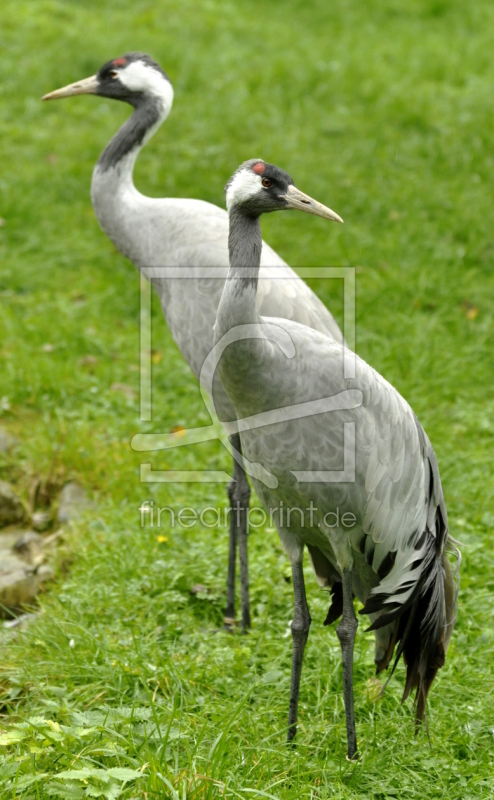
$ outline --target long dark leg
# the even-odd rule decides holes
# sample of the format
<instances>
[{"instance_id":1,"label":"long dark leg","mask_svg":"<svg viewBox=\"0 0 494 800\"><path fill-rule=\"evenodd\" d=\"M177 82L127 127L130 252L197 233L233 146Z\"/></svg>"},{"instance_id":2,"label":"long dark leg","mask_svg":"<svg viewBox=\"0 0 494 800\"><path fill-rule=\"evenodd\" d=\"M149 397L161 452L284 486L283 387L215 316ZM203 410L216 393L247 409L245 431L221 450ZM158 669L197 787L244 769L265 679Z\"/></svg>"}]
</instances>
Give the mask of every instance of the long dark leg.
<instances>
[{"instance_id":1,"label":"long dark leg","mask_svg":"<svg viewBox=\"0 0 494 800\"><path fill-rule=\"evenodd\" d=\"M288 744L292 741L296 734L297 728L297 717L301 671L304 651L308 636L311 619L306 598L302 561L292 563L292 573L294 596L294 616L291 626L293 645L291 680L288 727Z\"/></svg>"},{"instance_id":2,"label":"long dark leg","mask_svg":"<svg viewBox=\"0 0 494 800\"><path fill-rule=\"evenodd\" d=\"M240 567L241 593L242 623L242 628L245 630L251 627L249 588L248 570L247 525L250 495L250 488L244 471L242 468L242 482L239 481L238 491L239 497L239 504L242 509L241 518L241 523L238 530L239 557Z\"/></svg>"},{"instance_id":3,"label":"long dark leg","mask_svg":"<svg viewBox=\"0 0 494 800\"><path fill-rule=\"evenodd\" d=\"M238 540L241 586L242 626L244 630L251 627L249 593L247 542L247 525L250 495L250 487L242 463L238 463L234 458L234 466L233 479L228 488L231 511L230 518L230 538L227 595L227 607L225 611L226 624L230 624L235 615L235 573L236 545ZM241 453L240 435L236 434L229 437L233 448Z\"/></svg>"},{"instance_id":4,"label":"long dark leg","mask_svg":"<svg viewBox=\"0 0 494 800\"><path fill-rule=\"evenodd\" d=\"M235 621L235 581L236 559L237 537L237 529L234 517L233 506L233 494L234 484L233 480L228 486L227 490L230 503L230 519L229 542L228 574L227 579L227 604L223 614L225 615L224 622L226 627L233 625Z\"/></svg>"},{"instance_id":5,"label":"long dark leg","mask_svg":"<svg viewBox=\"0 0 494 800\"><path fill-rule=\"evenodd\" d=\"M343 609L341 621L336 630L341 644L343 668L343 685L348 747L348 753L347 758L350 760L358 756L354 715L353 686L353 653L355 637L358 624L355 614L353 603L352 582L351 571L344 571L342 577L343 599Z\"/></svg>"}]
</instances>

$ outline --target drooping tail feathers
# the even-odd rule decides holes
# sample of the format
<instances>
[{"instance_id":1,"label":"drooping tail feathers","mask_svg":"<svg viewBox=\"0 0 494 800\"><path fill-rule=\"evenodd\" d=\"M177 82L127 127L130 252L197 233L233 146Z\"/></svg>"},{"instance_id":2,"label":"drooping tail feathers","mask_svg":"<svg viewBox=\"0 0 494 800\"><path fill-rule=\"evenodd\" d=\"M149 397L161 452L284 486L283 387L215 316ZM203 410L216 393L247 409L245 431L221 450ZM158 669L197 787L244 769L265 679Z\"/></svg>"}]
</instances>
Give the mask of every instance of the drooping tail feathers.
<instances>
[{"instance_id":1,"label":"drooping tail feathers","mask_svg":"<svg viewBox=\"0 0 494 800\"><path fill-rule=\"evenodd\" d=\"M391 674L393 673L402 654L407 671L402 703L415 689L416 715L417 722L424 720L428 693L438 670L443 666L456 619L458 597L460 552L447 536L444 551L436 553L436 542L431 537L423 563L421 578L407 603L390 614L385 614L374 621L368 630L375 630L389 624L394 617L395 625L391 638L392 645L387 661L382 668L388 665L392 657L395 643L397 648ZM378 595L370 598L361 613L374 613L383 609L383 598ZM445 550L452 553L456 559L456 565L453 571Z\"/></svg>"},{"instance_id":2,"label":"drooping tail feathers","mask_svg":"<svg viewBox=\"0 0 494 800\"><path fill-rule=\"evenodd\" d=\"M436 457L427 435L415 416L423 458L429 469L429 483L426 498L427 515L425 528L414 547L420 559L412 564L411 571L403 575L391 593L380 592L378 587L369 596L362 613L379 613L378 617L370 627L372 631L394 622L386 661L379 668L389 665L396 642L397 646L392 675L402 654L407 670L403 702L415 688L417 722L424 719L427 695L439 668L443 666L456 619L459 579L460 554L448 532L447 514ZM453 573L446 551L456 557L456 567ZM420 569L419 576L411 579L415 569Z\"/></svg>"},{"instance_id":3,"label":"drooping tail feathers","mask_svg":"<svg viewBox=\"0 0 494 800\"><path fill-rule=\"evenodd\" d=\"M400 643L396 656L395 666L402 652L407 671L402 701L415 689L416 713L417 722L424 719L428 692L438 671L444 664L456 613L454 597L456 593L452 577L452 571L448 558L444 555L432 560L427 577L416 600L411 606L404 616L400 618L397 638Z\"/></svg>"}]
</instances>

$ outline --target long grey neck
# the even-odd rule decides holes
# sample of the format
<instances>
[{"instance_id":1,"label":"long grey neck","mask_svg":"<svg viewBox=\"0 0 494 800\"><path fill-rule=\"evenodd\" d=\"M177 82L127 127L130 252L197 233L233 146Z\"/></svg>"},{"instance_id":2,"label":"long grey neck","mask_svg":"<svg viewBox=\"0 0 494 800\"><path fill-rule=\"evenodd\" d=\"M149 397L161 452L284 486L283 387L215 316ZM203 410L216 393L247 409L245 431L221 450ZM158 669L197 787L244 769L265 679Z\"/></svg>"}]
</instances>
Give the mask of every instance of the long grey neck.
<instances>
[{"instance_id":1,"label":"long grey neck","mask_svg":"<svg viewBox=\"0 0 494 800\"><path fill-rule=\"evenodd\" d=\"M262 235L259 216L248 216L235 207L229 212L229 240L228 238L230 268L228 280L234 280L244 274L243 268L250 270L255 276L255 282L257 287L257 276L260 265L262 245Z\"/></svg>"},{"instance_id":2,"label":"long grey neck","mask_svg":"<svg viewBox=\"0 0 494 800\"><path fill-rule=\"evenodd\" d=\"M129 161L128 155L132 154L133 158L130 167L131 171L140 150L157 129L166 116L162 101L158 97L151 95L143 95L130 118L125 122L113 137L102 153L97 163L98 172L104 173L124 162L128 165Z\"/></svg>"},{"instance_id":3,"label":"long grey neck","mask_svg":"<svg viewBox=\"0 0 494 800\"><path fill-rule=\"evenodd\" d=\"M218 365L218 371L223 387L236 407L245 401L253 383L248 377L259 363L261 342L254 334L259 331L261 320L256 308L257 290L261 255L262 239L259 217L246 216L233 207L229 214L229 245L230 267L219 304L214 331L214 340L216 345L230 331L234 341L223 350L222 344L216 355L222 353ZM255 331L243 329L237 331L237 326L250 325L255 326Z\"/></svg>"},{"instance_id":4,"label":"long grey neck","mask_svg":"<svg viewBox=\"0 0 494 800\"><path fill-rule=\"evenodd\" d=\"M260 319L256 309L256 300L262 245L262 235L259 217L247 216L234 207L229 214L229 252L230 268L219 305L215 330L215 337L219 338L232 328L238 325L250 323L258 323Z\"/></svg>"},{"instance_id":5,"label":"long grey neck","mask_svg":"<svg viewBox=\"0 0 494 800\"><path fill-rule=\"evenodd\" d=\"M168 111L159 97L147 95L143 97L131 116L116 133L101 155L93 171L91 187L91 199L100 226L113 242L119 251L133 261L139 261L140 251L136 249L136 240L140 245L141 239L136 234L132 209L141 196L133 184L133 173L135 162L140 151L165 119Z\"/></svg>"}]
</instances>

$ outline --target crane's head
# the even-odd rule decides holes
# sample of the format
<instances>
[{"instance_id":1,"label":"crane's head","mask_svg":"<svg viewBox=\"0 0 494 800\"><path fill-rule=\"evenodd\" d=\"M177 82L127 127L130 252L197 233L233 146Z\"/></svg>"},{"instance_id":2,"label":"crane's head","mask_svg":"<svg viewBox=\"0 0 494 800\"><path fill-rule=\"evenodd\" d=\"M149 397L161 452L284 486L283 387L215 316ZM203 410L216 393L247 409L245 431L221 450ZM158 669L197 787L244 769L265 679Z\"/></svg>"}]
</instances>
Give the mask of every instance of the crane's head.
<instances>
[{"instance_id":1,"label":"crane's head","mask_svg":"<svg viewBox=\"0 0 494 800\"><path fill-rule=\"evenodd\" d=\"M247 216L256 217L262 214L278 210L299 210L338 222L344 222L335 212L313 199L296 188L290 175L275 165L267 163L260 159L253 159L243 163L232 176L225 187L227 208L230 213L234 208Z\"/></svg>"},{"instance_id":2,"label":"crane's head","mask_svg":"<svg viewBox=\"0 0 494 800\"><path fill-rule=\"evenodd\" d=\"M173 89L169 78L159 65L148 54L133 52L107 62L100 69L97 74L54 91L44 96L43 100L57 99L84 94L93 94L127 102L137 108L145 100L151 98L160 102L166 114L171 109L173 98Z\"/></svg>"}]
</instances>

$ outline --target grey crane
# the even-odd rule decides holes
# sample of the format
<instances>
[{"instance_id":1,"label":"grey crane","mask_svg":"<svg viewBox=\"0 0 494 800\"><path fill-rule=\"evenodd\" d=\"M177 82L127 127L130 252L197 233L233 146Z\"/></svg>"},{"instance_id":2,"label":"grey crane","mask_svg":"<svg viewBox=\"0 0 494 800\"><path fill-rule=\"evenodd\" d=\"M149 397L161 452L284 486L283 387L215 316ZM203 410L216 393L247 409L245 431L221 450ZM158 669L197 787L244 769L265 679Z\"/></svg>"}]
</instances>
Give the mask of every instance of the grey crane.
<instances>
[{"instance_id":1,"label":"grey crane","mask_svg":"<svg viewBox=\"0 0 494 800\"><path fill-rule=\"evenodd\" d=\"M160 300L164 316L175 341L194 374L199 378L203 362L213 346L213 327L221 294L228 270L228 216L224 209L200 200L172 198L157 199L144 196L133 185L133 169L139 152L168 116L173 102L173 88L167 75L148 54L133 52L105 63L95 75L47 94L42 99L50 100L85 94L91 94L128 102L135 110L102 152L93 173L91 191L92 202L99 224L121 253L151 280ZM338 341L342 340L341 332L331 314L313 292L267 244L263 243L261 258L261 284L258 296L259 311L268 316L280 316L300 321ZM231 507L238 510L230 515L230 542L225 621L234 621L236 547L238 542L240 560L243 628L250 626L247 560L247 518L250 490L243 468L238 434L231 437L234 455L233 480L228 489ZM217 382L214 387L215 408L221 421L234 419L234 409L221 386Z\"/></svg>"},{"instance_id":2,"label":"grey crane","mask_svg":"<svg viewBox=\"0 0 494 800\"><path fill-rule=\"evenodd\" d=\"M364 605L360 612L369 615L376 640L375 662L378 672L403 655L407 670L403 700L415 688L417 722L424 718L427 694L438 669L443 665L455 620L456 583L445 549L455 550L448 533L446 509L435 455L428 438L409 405L391 385L361 359L355 356L355 377L346 379L343 366L344 346L297 321L262 317L256 306L261 236L260 217L262 213L295 208L335 221L342 221L334 212L296 190L288 173L256 158L241 165L227 184L230 268L219 306L215 330L214 364L236 411L246 466L259 464L272 479L268 482L251 470L256 491L275 523L292 568L294 600L292 669L287 739L295 736L302 659L311 620L306 598L302 561L306 544L318 582L332 589L332 601L325 624L341 619L337 629L342 651L343 683L349 760L357 756L352 677L354 640L358 625L353 602L354 595Z\"/></svg>"}]
</instances>

